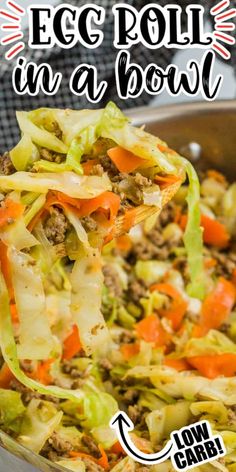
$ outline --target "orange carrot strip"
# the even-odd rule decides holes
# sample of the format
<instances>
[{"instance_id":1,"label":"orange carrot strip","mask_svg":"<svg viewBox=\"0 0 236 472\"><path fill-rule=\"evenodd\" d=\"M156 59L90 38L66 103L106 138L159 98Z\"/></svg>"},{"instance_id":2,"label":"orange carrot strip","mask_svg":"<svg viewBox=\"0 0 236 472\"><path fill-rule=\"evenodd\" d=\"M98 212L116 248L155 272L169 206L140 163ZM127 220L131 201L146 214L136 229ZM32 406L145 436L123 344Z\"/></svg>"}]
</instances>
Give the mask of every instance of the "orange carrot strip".
<instances>
[{"instance_id":1,"label":"orange carrot strip","mask_svg":"<svg viewBox=\"0 0 236 472\"><path fill-rule=\"evenodd\" d=\"M130 236L126 234L122 235L117 238L116 239L116 246L120 251L127 252L131 249L132 245L132 242Z\"/></svg>"},{"instance_id":2,"label":"orange carrot strip","mask_svg":"<svg viewBox=\"0 0 236 472\"><path fill-rule=\"evenodd\" d=\"M157 146L160 151L163 152L171 154L176 154L176 151L175 151L167 146L162 144L158 144Z\"/></svg>"},{"instance_id":3,"label":"orange carrot strip","mask_svg":"<svg viewBox=\"0 0 236 472\"><path fill-rule=\"evenodd\" d=\"M83 170L85 175L89 175L91 171L95 165L99 164L99 159L89 159L89 160L83 163L82 166Z\"/></svg>"},{"instance_id":4,"label":"orange carrot strip","mask_svg":"<svg viewBox=\"0 0 236 472\"><path fill-rule=\"evenodd\" d=\"M166 283L158 283L160 284L155 284L150 287L150 291L157 290L166 295L172 298L172 302L170 308L166 309L159 310L159 313L166 318L171 321L172 326L175 331L179 329L187 309L187 302L183 298L181 294L170 284Z\"/></svg>"},{"instance_id":5,"label":"orange carrot strip","mask_svg":"<svg viewBox=\"0 0 236 472\"><path fill-rule=\"evenodd\" d=\"M10 387L10 383L14 378L14 376L9 368L5 362L1 368L0 373L0 388L8 389Z\"/></svg>"},{"instance_id":6,"label":"orange carrot strip","mask_svg":"<svg viewBox=\"0 0 236 472\"><path fill-rule=\"evenodd\" d=\"M139 337L145 341L155 343L155 346L158 347L167 345L170 341L171 337L169 333L166 332L162 326L160 321L158 317L154 314L145 318L136 324L136 331Z\"/></svg>"},{"instance_id":7,"label":"orange carrot strip","mask_svg":"<svg viewBox=\"0 0 236 472\"><path fill-rule=\"evenodd\" d=\"M111 447L110 452L118 455L124 455L126 454L119 441L118 441Z\"/></svg>"},{"instance_id":8,"label":"orange carrot strip","mask_svg":"<svg viewBox=\"0 0 236 472\"><path fill-rule=\"evenodd\" d=\"M188 358L187 360L189 363L191 365L200 372L200 374L210 379L213 379L219 376L232 377L236 374L236 354L230 353L223 354L213 355L197 356Z\"/></svg>"},{"instance_id":9,"label":"orange carrot strip","mask_svg":"<svg viewBox=\"0 0 236 472\"><path fill-rule=\"evenodd\" d=\"M18 218L23 215L25 207L20 203L14 201L7 197L3 203L3 206L0 207L0 228L1 228L13 222Z\"/></svg>"},{"instance_id":10,"label":"orange carrot strip","mask_svg":"<svg viewBox=\"0 0 236 472\"><path fill-rule=\"evenodd\" d=\"M39 362L36 372L36 377L42 384L46 385L50 385L52 382L52 378L49 372L50 370L51 365L54 361L54 359L50 359L48 360Z\"/></svg>"},{"instance_id":11,"label":"orange carrot strip","mask_svg":"<svg viewBox=\"0 0 236 472\"><path fill-rule=\"evenodd\" d=\"M231 282L227 280L222 277L220 277L217 284L215 288L206 298L203 303L201 313L201 317L199 325L197 325L193 331L193 336L197 337L202 336L207 333L211 329L218 329L222 324L228 317L231 312L236 300L236 291L234 286Z\"/></svg>"},{"instance_id":12,"label":"orange carrot strip","mask_svg":"<svg viewBox=\"0 0 236 472\"><path fill-rule=\"evenodd\" d=\"M154 181L155 179L155 183L157 183L161 189L162 190L177 182L178 182L181 180L179 176L171 175L162 176L156 175Z\"/></svg>"},{"instance_id":13,"label":"orange carrot strip","mask_svg":"<svg viewBox=\"0 0 236 472\"><path fill-rule=\"evenodd\" d=\"M230 236L226 228L223 224L218 221L211 218L205 215L201 215L201 225L203 228L203 237L204 243L221 248L226 248L230 240ZM187 222L187 215L182 215L180 221L180 227L184 230L186 226Z\"/></svg>"},{"instance_id":14,"label":"orange carrot strip","mask_svg":"<svg viewBox=\"0 0 236 472\"><path fill-rule=\"evenodd\" d=\"M125 360L129 360L133 357L139 353L140 349L140 345L137 343L133 343L131 344L123 344L120 348L120 350Z\"/></svg>"},{"instance_id":15,"label":"orange carrot strip","mask_svg":"<svg viewBox=\"0 0 236 472\"><path fill-rule=\"evenodd\" d=\"M108 150L107 153L110 158L120 172L128 172L126 173L132 172L142 165L145 161L145 160L137 156L131 152L121 147L117 146Z\"/></svg>"},{"instance_id":16,"label":"orange carrot strip","mask_svg":"<svg viewBox=\"0 0 236 472\"><path fill-rule=\"evenodd\" d=\"M173 368L178 371L180 372L183 371L190 370L190 367L188 363L185 359L177 359L165 358L163 364L166 366Z\"/></svg>"},{"instance_id":17,"label":"orange carrot strip","mask_svg":"<svg viewBox=\"0 0 236 472\"><path fill-rule=\"evenodd\" d=\"M204 266L206 269L210 269L216 266L217 264L217 263L216 259L212 258L209 258L204 261Z\"/></svg>"},{"instance_id":18,"label":"orange carrot strip","mask_svg":"<svg viewBox=\"0 0 236 472\"><path fill-rule=\"evenodd\" d=\"M69 360L73 358L75 355L81 351L82 347L79 335L78 327L74 323L73 327L72 332L64 341L63 346L63 359Z\"/></svg>"}]
</instances>

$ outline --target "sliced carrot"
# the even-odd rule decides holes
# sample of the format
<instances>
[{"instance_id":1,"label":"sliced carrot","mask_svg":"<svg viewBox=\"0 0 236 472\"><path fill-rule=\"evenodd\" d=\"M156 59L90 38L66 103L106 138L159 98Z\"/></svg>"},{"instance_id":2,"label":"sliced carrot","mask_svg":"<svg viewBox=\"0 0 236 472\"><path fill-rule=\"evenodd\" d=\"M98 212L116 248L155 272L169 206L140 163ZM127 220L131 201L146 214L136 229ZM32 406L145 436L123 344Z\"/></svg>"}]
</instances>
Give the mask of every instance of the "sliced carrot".
<instances>
[{"instance_id":1,"label":"sliced carrot","mask_svg":"<svg viewBox=\"0 0 236 472\"><path fill-rule=\"evenodd\" d=\"M14 378L14 376L6 363L4 363L0 370L0 388L8 389L10 387L10 383Z\"/></svg>"},{"instance_id":2,"label":"sliced carrot","mask_svg":"<svg viewBox=\"0 0 236 472\"><path fill-rule=\"evenodd\" d=\"M63 359L69 360L71 359L77 354L81 351L82 347L79 335L78 327L74 323L73 327L72 332L64 341L63 346Z\"/></svg>"},{"instance_id":3,"label":"sliced carrot","mask_svg":"<svg viewBox=\"0 0 236 472\"><path fill-rule=\"evenodd\" d=\"M120 350L125 360L129 361L129 360L140 352L140 347L139 343L134 343L130 344L123 344L120 348Z\"/></svg>"},{"instance_id":4,"label":"sliced carrot","mask_svg":"<svg viewBox=\"0 0 236 472\"><path fill-rule=\"evenodd\" d=\"M20 203L14 201L7 197L0 208L0 228L12 223L18 218L23 215L25 207Z\"/></svg>"},{"instance_id":5,"label":"sliced carrot","mask_svg":"<svg viewBox=\"0 0 236 472\"><path fill-rule=\"evenodd\" d=\"M159 310L159 313L170 321L174 330L176 331L180 328L182 321L187 309L187 302L183 298L181 294L170 284L166 283L158 283L160 284L155 284L150 287L150 292L157 290L166 295L167 295L173 299L169 308Z\"/></svg>"},{"instance_id":6,"label":"sliced carrot","mask_svg":"<svg viewBox=\"0 0 236 472\"><path fill-rule=\"evenodd\" d=\"M89 175L91 171L95 165L99 164L99 159L89 159L89 160L83 163L82 166L83 170L85 175Z\"/></svg>"},{"instance_id":7,"label":"sliced carrot","mask_svg":"<svg viewBox=\"0 0 236 472\"><path fill-rule=\"evenodd\" d=\"M177 154L176 151L175 151L167 146L162 144L158 144L157 146L160 151L166 153L173 154Z\"/></svg>"},{"instance_id":8,"label":"sliced carrot","mask_svg":"<svg viewBox=\"0 0 236 472\"><path fill-rule=\"evenodd\" d=\"M179 176L172 175L168 175L164 176L156 175L154 181L155 179L155 183L157 183L161 189L162 190L177 182L178 182L181 180Z\"/></svg>"},{"instance_id":9,"label":"sliced carrot","mask_svg":"<svg viewBox=\"0 0 236 472\"><path fill-rule=\"evenodd\" d=\"M208 295L204 301L202 306L200 322L193 331L193 336L198 337L205 335L210 329L218 329L227 319L232 310L236 300L236 291L234 286L231 282L227 280L222 277L220 277L216 286L214 290Z\"/></svg>"},{"instance_id":10,"label":"sliced carrot","mask_svg":"<svg viewBox=\"0 0 236 472\"><path fill-rule=\"evenodd\" d=\"M157 315L153 314L145 318L136 324L135 328L137 333L139 337L145 341L154 343L156 347L164 346L170 343L171 338L170 334L165 331Z\"/></svg>"},{"instance_id":11,"label":"sliced carrot","mask_svg":"<svg viewBox=\"0 0 236 472\"><path fill-rule=\"evenodd\" d=\"M142 165L145 161L145 160L137 156L131 152L121 147L117 146L108 150L107 153L110 158L120 172L128 172L126 173L132 172Z\"/></svg>"},{"instance_id":12,"label":"sliced carrot","mask_svg":"<svg viewBox=\"0 0 236 472\"><path fill-rule=\"evenodd\" d=\"M39 362L36 371L36 377L42 384L46 385L50 385L52 382L52 378L50 374L50 369L51 365L54 361L54 359L50 359L48 360Z\"/></svg>"},{"instance_id":13,"label":"sliced carrot","mask_svg":"<svg viewBox=\"0 0 236 472\"><path fill-rule=\"evenodd\" d=\"M200 374L210 379L213 379L219 376L232 377L236 374L236 354L230 353L226 353L224 354L213 355L197 356L188 358L187 360L189 364L199 371Z\"/></svg>"},{"instance_id":14,"label":"sliced carrot","mask_svg":"<svg viewBox=\"0 0 236 472\"><path fill-rule=\"evenodd\" d=\"M190 370L190 367L188 363L185 359L177 359L165 358L163 363L164 365L172 368L180 372L183 371Z\"/></svg>"},{"instance_id":15,"label":"sliced carrot","mask_svg":"<svg viewBox=\"0 0 236 472\"><path fill-rule=\"evenodd\" d=\"M226 248L230 240L230 236L226 228L223 224L218 221L211 218L205 215L201 215L201 225L203 228L203 237L204 243L221 248ZM186 226L187 222L187 215L182 215L180 221L180 227L184 230Z\"/></svg>"},{"instance_id":16,"label":"sliced carrot","mask_svg":"<svg viewBox=\"0 0 236 472\"><path fill-rule=\"evenodd\" d=\"M205 259L204 263L204 267L207 269L209 269L214 268L217 264L217 263L216 259L212 258L207 258L209 259Z\"/></svg>"},{"instance_id":17,"label":"sliced carrot","mask_svg":"<svg viewBox=\"0 0 236 472\"><path fill-rule=\"evenodd\" d=\"M123 234L125 235L122 235L117 238L116 239L116 245L117 249L118 249L123 252L127 252L131 249L132 245L132 242L130 237L127 234Z\"/></svg>"},{"instance_id":18,"label":"sliced carrot","mask_svg":"<svg viewBox=\"0 0 236 472\"><path fill-rule=\"evenodd\" d=\"M11 320L12 319L13 324L15 324L19 323L19 318L17 310L16 304L12 303L11 305L10 303Z\"/></svg>"},{"instance_id":19,"label":"sliced carrot","mask_svg":"<svg viewBox=\"0 0 236 472\"><path fill-rule=\"evenodd\" d=\"M128 232L136 223L137 209L135 208L130 209L126 210L123 216L123 225L122 229L124 232Z\"/></svg>"},{"instance_id":20,"label":"sliced carrot","mask_svg":"<svg viewBox=\"0 0 236 472\"><path fill-rule=\"evenodd\" d=\"M207 177L212 178L219 182L224 184L226 183L226 179L224 175L221 173L215 170L208 170L207 173Z\"/></svg>"},{"instance_id":21,"label":"sliced carrot","mask_svg":"<svg viewBox=\"0 0 236 472\"><path fill-rule=\"evenodd\" d=\"M118 455L124 455L126 454L119 441L118 441L111 447L110 452Z\"/></svg>"},{"instance_id":22,"label":"sliced carrot","mask_svg":"<svg viewBox=\"0 0 236 472\"><path fill-rule=\"evenodd\" d=\"M105 451L101 445L98 445L99 450L101 454L101 457L97 460L97 464L101 467L102 467L106 470L110 469L109 468L109 464L107 455Z\"/></svg>"},{"instance_id":23,"label":"sliced carrot","mask_svg":"<svg viewBox=\"0 0 236 472\"><path fill-rule=\"evenodd\" d=\"M232 282L236 287L236 268L235 268L232 273Z\"/></svg>"}]
</instances>

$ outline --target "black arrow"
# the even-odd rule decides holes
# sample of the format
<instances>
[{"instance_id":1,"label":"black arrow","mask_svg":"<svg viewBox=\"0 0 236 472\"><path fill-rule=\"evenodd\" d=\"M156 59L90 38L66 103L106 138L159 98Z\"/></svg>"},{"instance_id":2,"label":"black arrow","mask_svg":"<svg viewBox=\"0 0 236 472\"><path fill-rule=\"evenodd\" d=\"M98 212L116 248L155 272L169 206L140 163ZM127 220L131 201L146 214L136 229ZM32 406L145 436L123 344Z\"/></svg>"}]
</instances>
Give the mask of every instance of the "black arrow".
<instances>
[{"instance_id":1,"label":"black arrow","mask_svg":"<svg viewBox=\"0 0 236 472\"><path fill-rule=\"evenodd\" d=\"M132 422L125 412L119 411L112 419L110 423L110 428L115 429L120 443L129 456L130 456L135 460L142 463L149 464L157 464L162 462L166 460L170 457L170 452L172 448L173 444L169 441L165 447L160 452L152 454L145 454L138 450L131 440L128 434L128 431L133 430L134 426Z\"/></svg>"}]
</instances>

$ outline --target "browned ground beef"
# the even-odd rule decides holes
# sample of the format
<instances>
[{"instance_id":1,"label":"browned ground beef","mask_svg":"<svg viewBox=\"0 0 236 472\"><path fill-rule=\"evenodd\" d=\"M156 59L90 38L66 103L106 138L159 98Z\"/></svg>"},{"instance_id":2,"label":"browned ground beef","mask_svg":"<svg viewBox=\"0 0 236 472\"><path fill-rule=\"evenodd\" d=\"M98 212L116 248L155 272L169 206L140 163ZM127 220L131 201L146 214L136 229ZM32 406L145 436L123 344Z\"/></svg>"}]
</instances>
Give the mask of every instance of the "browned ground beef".
<instances>
[{"instance_id":1,"label":"browned ground beef","mask_svg":"<svg viewBox=\"0 0 236 472\"><path fill-rule=\"evenodd\" d=\"M101 164L97 164L93 166L90 172L90 175L102 176L104 172L104 170Z\"/></svg>"},{"instance_id":2,"label":"browned ground beef","mask_svg":"<svg viewBox=\"0 0 236 472\"><path fill-rule=\"evenodd\" d=\"M217 261L217 264L215 268L215 272L217 276L222 276L231 278L233 270L236 268L236 253L234 248L233 252L230 247L229 250L224 252L222 252L216 249L211 249L211 257Z\"/></svg>"},{"instance_id":3,"label":"browned ground beef","mask_svg":"<svg viewBox=\"0 0 236 472\"><path fill-rule=\"evenodd\" d=\"M152 181L138 173L134 175L124 173L120 173L114 177L113 182L113 192L119 195L121 199L123 204L130 204L139 205L143 203L143 192L144 188L150 187L152 185Z\"/></svg>"},{"instance_id":4,"label":"browned ground beef","mask_svg":"<svg viewBox=\"0 0 236 472\"><path fill-rule=\"evenodd\" d=\"M100 450L99 449L93 438L91 436L84 434L81 440L83 444L88 450L89 454L90 454L95 457L98 458L101 456Z\"/></svg>"},{"instance_id":5,"label":"browned ground beef","mask_svg":"<svg viewBox=\"0 0 236 472\"><path fill-rule=\"evenodd\" d=\"M123 292L120 279L118 274L114 267L108 264L107 264L103 266L104 283L105 285L108 289L110 294L117 297L121 297Z\"/></svg>"},{"instance_id":6,"label":"browned ground beef","mask_svg":"<svg viewBox=\"0 0 236 472\"><path fill-rule=\"evenodd\" d=\"M134 264L138 260L151 260L153 259L164 260L168 259L169 251L165 244L165 246L158 247L158 246L148 240L141 240L133 245L129 255L129 261Z\"/></svg>"},{"instance_id":7,"label":"browned ground beef","mask_svg":"<svg viewBox=\"0 0 236 472\"><path fill-rule=\"evenodd\" d=\"M10 156L8 152L7 152L0 156L0 174L9 175L10 175L17 171L16 170L11 160Z\"/></svg>"},{"instance_id":8,"label":"browned ground beef","mask_svg":"<svg viewBox=\"0 0 236 472\"><path fill-rule=\"evenodd\" d=\"M116 167L108 156L107 155L100 158L100 163L104 171L108 173L108 176L112 179L117 175L118 171Z\"/></svg>"},{"instance_id":9,"label":"browned ground beef","mask_svg":"<svg viewBox=\"0 0 236 472\"><path fill-rule=\"evenodd\" d=\"M58 123L57 122L53 122L53 133L58 139L62 140L62 138L63 134L61 129L60 128Z\"/></svg>"},{"instance_id":10,"label":"browned ground beef","mask_svg":"<svg viewBox=\"0 0 236 472\"><path fill-rule=\"evenodd\" d=\"M66 233L69 227L68 221L67 220L62 210L56 207L52 207L50 211L50 215L46 221L44 225L44 228L45 234L49 241L53 244L58 244L64 242L65 240Z\"/></svg>"},{"instance_id":11,"label":"browned ground beef","mask_svg":"<svg viewBox=\"0 0 236 472\"><path fill-rule=\"evenodd\" d=\"M48 440L48 444L55 452L59 453L59 455L65 454L71 451L73 448L72 444L67 440L63 438L56 432L54 432L50 438Z\"/></svg>"},{"instance_id":12,"label":"browned ground beef","mask_svg":"<svg viewBox=\"0 0 236 472\"><path fill-rule=\"evenodd\" d=\"M132 279L129 283L127 294L128 298L135 303L137 303L139 304L141 298L143 298L146 296L147 292L146 286L142 280Z\"/></svg>"},{"instance_id":13,"label":"browned ground beef","mask_svg":"<svg viewBox=\"0 0 236 472\"><path fill-rule=\"evenodd\" d=\"M40 158L46 160L50 162L60 163L64 161L65 159L65 155L57 153L53 151L49 150L45 148L41 148L40 151Z\"/></svg>"},{"instance_id":14,"label":"browned ground beef","mask_svg":"<svg viewBox=\"0 0 236 472\"><path fill-rule=\"evenodd\" d=\"M84 228L86 232L96 231L97 229L97 224L95 220L91 217L90 216L86 216L81 219L81 223Z\"/></svg>"}]
</instances>

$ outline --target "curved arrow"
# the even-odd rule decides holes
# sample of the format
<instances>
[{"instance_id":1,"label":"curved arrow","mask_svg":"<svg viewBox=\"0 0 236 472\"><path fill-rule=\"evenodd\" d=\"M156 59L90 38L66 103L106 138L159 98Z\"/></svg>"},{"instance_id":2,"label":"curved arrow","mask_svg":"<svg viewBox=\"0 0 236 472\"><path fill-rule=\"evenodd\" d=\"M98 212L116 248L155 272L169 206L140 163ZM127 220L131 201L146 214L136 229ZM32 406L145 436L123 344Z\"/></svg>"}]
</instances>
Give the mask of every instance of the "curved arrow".
<instances>
[{"instance_id":1,"label":"curved arrow","mask_svg":"<svg viewBox=\"0 0 236 472\"><path fill-rule=\"evenodd\" d=\"M149 454L143 453L137 448L131 440L129 436L128 431L134 430L134 425L133 423L125 412L120 411L110 420L110 428L115 430L119 441L121 445L128 455L138 462L147 465L153 464L158 464L165 461L170 457L170 453L173 445L170 440L166 445L160 452L156 453Z\"/></svg>"}]
</instances>

